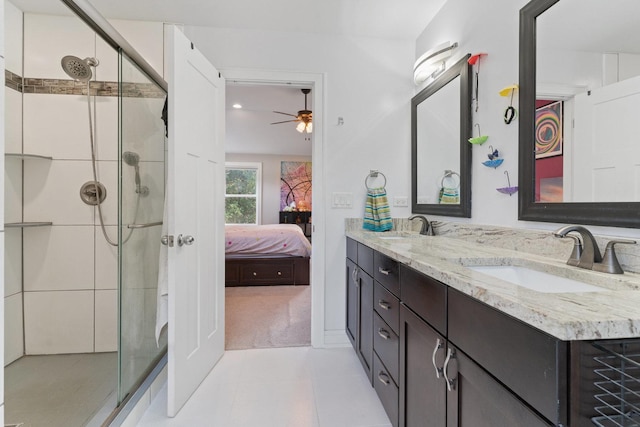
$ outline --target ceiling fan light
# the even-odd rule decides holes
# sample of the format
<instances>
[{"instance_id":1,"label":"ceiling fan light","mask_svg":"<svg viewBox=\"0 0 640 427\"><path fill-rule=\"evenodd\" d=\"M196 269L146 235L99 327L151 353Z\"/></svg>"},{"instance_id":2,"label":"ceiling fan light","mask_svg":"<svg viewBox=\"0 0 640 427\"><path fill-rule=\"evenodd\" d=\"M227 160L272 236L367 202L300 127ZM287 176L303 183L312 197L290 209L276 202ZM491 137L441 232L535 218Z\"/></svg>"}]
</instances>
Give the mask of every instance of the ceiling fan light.
<instances>
[{"instance_id":1,"label":"ceiling fan light","mask_svg":"<svg viewBox=\"0 0 640 427\"><path fill-rule=\"evenodd\" d=\"M307 123L306 129L307 133L312 133L312 122L308 122L310 123Z\"/></svg>"},{"instance_id":2,"label":"ceiling fan light","mask_svg":"<svg viewBox=\"0 0 640 427\"><path fill-rule=\"evenodd\" d=\"M301 133L303 133L305 131L306 125L305 123L301 121L296 127L296 130Z\"/></svg>"}]
</instances>

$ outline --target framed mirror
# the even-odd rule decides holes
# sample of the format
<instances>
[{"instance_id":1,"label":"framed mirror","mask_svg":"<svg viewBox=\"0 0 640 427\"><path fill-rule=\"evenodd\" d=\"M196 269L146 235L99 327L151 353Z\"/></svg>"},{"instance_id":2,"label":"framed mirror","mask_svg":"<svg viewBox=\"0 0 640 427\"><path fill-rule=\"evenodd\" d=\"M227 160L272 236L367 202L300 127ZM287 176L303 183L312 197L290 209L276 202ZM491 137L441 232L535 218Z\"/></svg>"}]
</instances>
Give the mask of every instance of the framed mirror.
<instances>
[{"instance_id":1,"label":"framed mirror","mask_svg":"<svg viewBox=\"0 0 640 427\"><path fill-rule=\"evenodd\" d=\"M412 146L411 150L412 172L412 213L430 214L459 217L471 217L471 162L472 148L468 140L471 136L471 75L468 55L458 61L411 99L411 130Z\"/></svg>"},{"instance_id":2,"label":"framed mirror","mask_svg":"<svg viewBox=\"0 0 640 427\"><path fill-rule=\"evenodd\" d=\"M640 145L635 124L640 116L640 32L637 27L637 18L640 14L640 2L632 0L532 0L520 11L519 178L519 219L524 220L640 228Z\"/></svg>"}]
</instances>

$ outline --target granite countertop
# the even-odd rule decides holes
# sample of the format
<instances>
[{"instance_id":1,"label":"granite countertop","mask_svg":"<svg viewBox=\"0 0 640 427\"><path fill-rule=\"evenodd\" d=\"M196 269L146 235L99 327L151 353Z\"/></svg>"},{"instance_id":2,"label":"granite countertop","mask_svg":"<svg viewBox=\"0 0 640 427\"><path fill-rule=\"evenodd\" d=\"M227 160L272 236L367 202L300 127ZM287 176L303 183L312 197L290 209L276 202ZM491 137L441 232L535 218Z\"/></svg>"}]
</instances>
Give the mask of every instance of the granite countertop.
<instances>
[{"instance_id":1,"label":"granite countertop","mask_svg":"<svg viewBox=\"0 0 640 427\"><path fill-rule=\"evenodd\" d=\"M362 230L347 230L346 235L400 262L530 325L562 340L583 340L640 337L640 273L627 273L620 275L595 272L566 265L566 258L558 260L546 257L444 236L422 236L415 232L390 232L378 233ZM600 287L603 291L571 293L546 293L534 291L472 270L466 267L477 265L516 265L550 273Z\"/></svg>"}]
</instances>

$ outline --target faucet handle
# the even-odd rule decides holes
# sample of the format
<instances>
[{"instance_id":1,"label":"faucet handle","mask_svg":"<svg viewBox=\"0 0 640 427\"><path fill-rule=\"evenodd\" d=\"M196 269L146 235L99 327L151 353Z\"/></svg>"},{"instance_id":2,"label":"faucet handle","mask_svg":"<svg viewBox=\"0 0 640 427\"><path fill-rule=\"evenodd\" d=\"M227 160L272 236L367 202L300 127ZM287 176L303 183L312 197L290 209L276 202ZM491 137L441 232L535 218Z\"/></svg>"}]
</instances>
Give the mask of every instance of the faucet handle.
<instances>
[{"instance_id":1,"label":"faucet handle","mask_svg":"<svg viewBox=\"0 0 640 427\"><path fill-rule=\"evenodd\" d=\"M636 240L622 239L616 239L608 242L606 246L604 255L601 263L595 263L592 269L595 271L610 273L615 274L623 274L624 272L619 263L614 249L615 244L636 244Z\"/></svg>"},{"instance_id":2,"label":"faucet handle","mask_svg":"<svg viewBox=\"0 0 640 427\"><path fill-rule=\"evenodd\" d=\"M573 239L574 245L571 253L569 258L566 263L567 264L573 266L577 266L580 261L582 255L583 249L582 243L579 237L570 234L566 234L565 238L566 237Z\"/></svg>"}]
</instances>

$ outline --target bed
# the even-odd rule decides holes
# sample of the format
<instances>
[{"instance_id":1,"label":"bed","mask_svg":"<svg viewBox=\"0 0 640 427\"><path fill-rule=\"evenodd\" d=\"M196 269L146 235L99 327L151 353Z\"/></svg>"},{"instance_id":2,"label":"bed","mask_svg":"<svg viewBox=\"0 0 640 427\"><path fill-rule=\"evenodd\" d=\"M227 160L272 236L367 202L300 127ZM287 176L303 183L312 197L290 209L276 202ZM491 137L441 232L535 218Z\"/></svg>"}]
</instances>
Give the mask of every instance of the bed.
<instances>
[{"instance_id":1,"label":"bed","mask_svg":"<svg viewBox=\"0 0 640 427\"><path fill-rule=\"evenodd\" d=\"M226 261L225 282L226 286L281 285L309 285L309 264L311 252L311 245L300 228L294 224L271 224L269 225L225 225L225 257Z\"/></svg>"}]
</instances>

